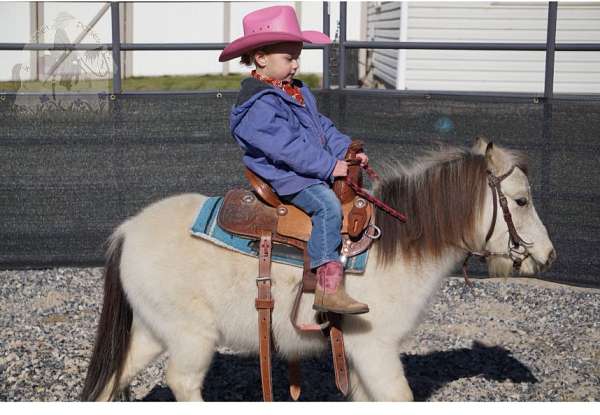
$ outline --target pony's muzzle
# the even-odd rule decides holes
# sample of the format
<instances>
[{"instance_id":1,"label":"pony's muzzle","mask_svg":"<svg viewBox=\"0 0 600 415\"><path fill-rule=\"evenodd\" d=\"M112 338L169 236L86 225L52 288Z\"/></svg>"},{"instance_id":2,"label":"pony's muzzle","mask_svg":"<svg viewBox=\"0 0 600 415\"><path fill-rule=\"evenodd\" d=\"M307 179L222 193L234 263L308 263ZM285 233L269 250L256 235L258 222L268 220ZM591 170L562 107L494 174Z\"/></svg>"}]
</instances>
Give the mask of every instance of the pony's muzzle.
<instances>
[{"instance_id":1,"label":"pony's muzzle","mask_svg":"<svg viewBox=\"0 0 600 415\"><path fill-rule=\"evenodd\" d=\"M553 248L548 255L547 260L541 267L542 272L543 271L548 270L556 259L557 258L557 254L555 249Z\"/></svg>"}]
</instances>

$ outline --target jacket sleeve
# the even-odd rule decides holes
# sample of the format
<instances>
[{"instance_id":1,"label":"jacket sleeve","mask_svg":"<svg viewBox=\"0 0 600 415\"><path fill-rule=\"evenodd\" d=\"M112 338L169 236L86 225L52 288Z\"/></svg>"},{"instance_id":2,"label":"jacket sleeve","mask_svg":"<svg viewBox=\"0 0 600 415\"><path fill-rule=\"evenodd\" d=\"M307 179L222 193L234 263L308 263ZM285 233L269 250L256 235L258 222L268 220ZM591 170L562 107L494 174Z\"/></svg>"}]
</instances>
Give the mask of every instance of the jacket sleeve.
<instances>
[{"instance_id":1,"label":"jacket sleeve","mask_svg":"<svg viewBox=\"0 0 600 415\"><path fill-rule=\"evenodd\" d=\"M332 154L338 159L343 159L352 140L347 135L343 134L336 128L331 120L325 116L319 113L318 116L325 135L326 144Z\"/></svg>"},{"instance_id":2,"label":"jacket sleeve","mask_svg":"<svg viewBox=\"0 0 600 415\"><path fill-rule=\"evenodd\" d=\"M300 127L294 128L289 121L289 115L277 97L267 94L254 102L238 125L234 130L235 135L246 144L259 150L274 163L282 162L288 166L292 171L305 176L318 178L322 180L328 180L334 169L337 160L323 148L315 146L308 142L302 134Z\"/></svg>"}]
</instances>

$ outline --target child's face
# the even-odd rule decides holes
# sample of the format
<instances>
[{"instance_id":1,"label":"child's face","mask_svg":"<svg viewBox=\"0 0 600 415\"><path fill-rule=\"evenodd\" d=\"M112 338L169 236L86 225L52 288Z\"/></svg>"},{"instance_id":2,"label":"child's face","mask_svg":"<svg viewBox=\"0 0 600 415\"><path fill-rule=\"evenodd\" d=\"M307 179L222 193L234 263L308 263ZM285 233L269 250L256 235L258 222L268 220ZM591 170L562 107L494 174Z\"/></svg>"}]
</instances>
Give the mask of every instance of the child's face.
<instances>
[{"instance_id":1,"label":"child's face","mask_svg":"<svg viewBox=\"0 0 600 415\"><path fill-rule=\"evenodd\" d=\"M275 79L283 81L290 81L297 71L299 67L298 60L303 46L302 42L285 42L269 46L268 52L262 51L255 52L255 60L257 72Z\"/></svg>"}]
</instances>

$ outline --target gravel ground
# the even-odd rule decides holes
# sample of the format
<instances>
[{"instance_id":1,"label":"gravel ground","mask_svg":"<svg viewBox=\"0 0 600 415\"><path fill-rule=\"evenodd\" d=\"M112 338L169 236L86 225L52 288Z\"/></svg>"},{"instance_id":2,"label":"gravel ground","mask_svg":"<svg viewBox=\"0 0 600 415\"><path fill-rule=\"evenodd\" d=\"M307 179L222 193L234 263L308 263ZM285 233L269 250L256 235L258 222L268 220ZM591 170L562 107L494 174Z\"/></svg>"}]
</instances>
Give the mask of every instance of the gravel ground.
<instances>
[{"instance_id":1,"label":"gravel ground","mask_svg":"<svg viewBox=\"0 0 600 415\"><path fill-rule=\"evenodd\" d=\"M416 399L423 401L600 401L600 290L565 286L532 279L474 280L474 288L469 288L459 278L448 278L429 311L400 356ZM101 304L102 272L100 268L60 268L56 269L21 271L0 271L0 401L75 401L81 389ZM256 401L261 399L258 360L253 357L242 357L221 349L217 354L205 382L204 397L207 401ZM339 401L344 399L334 386L329 355L302 362L303 388L301 401ZM174 400L164 381L164 357L138 376L131 386L131 399L153 401ZM273 374L276 400L288 400L286 363L275 359Z\"/></svg>"}]
</instances>

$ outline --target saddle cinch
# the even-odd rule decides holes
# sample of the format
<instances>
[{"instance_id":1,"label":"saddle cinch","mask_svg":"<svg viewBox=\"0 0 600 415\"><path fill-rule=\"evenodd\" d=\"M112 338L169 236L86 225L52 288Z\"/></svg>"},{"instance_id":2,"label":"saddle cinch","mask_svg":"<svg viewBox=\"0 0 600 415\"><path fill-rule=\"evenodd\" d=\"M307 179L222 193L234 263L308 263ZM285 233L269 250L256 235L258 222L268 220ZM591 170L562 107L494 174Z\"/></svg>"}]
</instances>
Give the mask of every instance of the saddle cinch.
<instances>
[{"instance_id":1,"label":"saddle cinch","mask_svg":"<svg viewBox=\"0 0 600 415\"><path fill-rule=\"evenodd\" d=\"M348 374L339 315L332 313L320 314L320 323L298 323L297 314L303 293L314 293L316 285L316 274L310 269L306 243L310 237L312 226L310 216L293 205L282 202L270 186L250 170L246 168L245 175L254 190L232 189L225 195L222 208L217 219L220 227L227 231L250 239L259 240L259 268L257 280L258 294L254 304L258 312L259 330L259 350L263 399L272 402L271 359L271 312L274 306L274 302L271 296L271 255L273 244L291 245L302 251L304 263L303 278L299 284L293 308L290 316L291 322L298 331L320 331L325 335L330 337L336 386L346 396L348 392ZM373 217L373 204L358 196L352 187L348 185L347 179L362 187L362 173L356 155L363 147L362 141L354 140L347 151L346 160L350 162L347 178L337 178L332 188L341 201L343 213L342 238L342 260L360 254L369 248L375 236L370 233ZM298 400L300 393L299 362L290 361L289 366L290 392L293 399Z\"/></svg>"}]
</instances>

